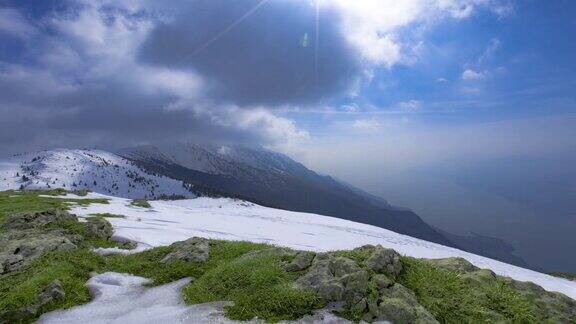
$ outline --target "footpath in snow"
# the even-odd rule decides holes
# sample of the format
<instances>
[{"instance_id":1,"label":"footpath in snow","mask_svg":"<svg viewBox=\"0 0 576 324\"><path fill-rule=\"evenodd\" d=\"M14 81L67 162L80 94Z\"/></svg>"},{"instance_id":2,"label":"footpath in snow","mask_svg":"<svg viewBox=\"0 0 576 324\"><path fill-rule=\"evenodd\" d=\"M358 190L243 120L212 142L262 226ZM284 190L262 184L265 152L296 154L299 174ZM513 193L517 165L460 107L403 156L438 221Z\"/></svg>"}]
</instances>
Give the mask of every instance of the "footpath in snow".
<instances>
[{"instance_id":1,"label":"footpath in snow","mask_svg":"<svg viewBox=\"0 0 576 324\"><path fill-rule=\"evenodd\" d=\"M507 276L520 281L530 281L550 291L558 291L576 300L576 282L544 274L434 243L411 237L373 226L321 215L288 211L264 207L240 200L203 198L172 201L151 201L152 208L135 207L130 205L131 200L90 193L88 198L110 198L110 204L94 204L87 206L76 206L70 211L80 216L87 216L94 213L108 213L125 215L125 218L109 218L117 237L138 241L140 249L166 245L195 236L227 240L240 240L270 244L298 249L322 252L333 250L351 249L367 244L378 244L395 250L404 255L420 258L432 258L463 257L476 266L493 270L498 275Z\"/></svg>"}]
</instances>

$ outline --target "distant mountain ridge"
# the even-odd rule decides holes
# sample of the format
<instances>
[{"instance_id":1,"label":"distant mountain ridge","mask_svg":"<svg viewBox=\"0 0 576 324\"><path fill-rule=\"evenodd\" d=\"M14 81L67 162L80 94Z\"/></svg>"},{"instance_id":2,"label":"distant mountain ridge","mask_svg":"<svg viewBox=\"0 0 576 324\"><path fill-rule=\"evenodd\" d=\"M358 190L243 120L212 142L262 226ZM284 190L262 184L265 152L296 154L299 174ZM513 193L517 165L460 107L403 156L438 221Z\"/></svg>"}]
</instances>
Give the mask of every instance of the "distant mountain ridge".
<instances>
[{"instance_id":1,"label":"distant mountain ridge","mask_svg":"<svg viewBox=\"0 0 576 324\"><path fill-rule=\"evenodd\" d=\"M272 207L295 211L314 213L336 217L378 226L445 245L454 246L452 242L420 219L414 212L391 206L384 200L327 176L322 176L284 155L264 149L257 149L240 146L220 146L189 144L184 143L161 146L147 146L124 149L116 152L121 156L131 161L143 169L185 182L200 190L212 191L226 196L239 197Z\"/></svg>"}]
</instances>

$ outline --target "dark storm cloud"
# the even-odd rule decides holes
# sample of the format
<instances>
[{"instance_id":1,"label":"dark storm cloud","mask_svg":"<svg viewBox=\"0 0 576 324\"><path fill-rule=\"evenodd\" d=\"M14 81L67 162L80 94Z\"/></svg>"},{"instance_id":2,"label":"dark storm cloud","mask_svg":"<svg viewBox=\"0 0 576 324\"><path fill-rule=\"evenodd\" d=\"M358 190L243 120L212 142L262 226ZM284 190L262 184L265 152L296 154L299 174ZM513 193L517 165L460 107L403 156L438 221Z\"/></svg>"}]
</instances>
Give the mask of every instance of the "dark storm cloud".
<instances>
[{"instance_id":1,"label":"dark storm cloud","mask_svg":"<svg viewBox=\"0 0 576 324\"><path fill-rule=\"evenodd\" d=\"M346 90L359 72L359 63L340 32L338 22L340 18L335 11L327 9L322 11L320 18L318 53L315 53L316 10L309 1L269 1L265 3L239 24L234 24L250 10L259 4L260 0L233 1L225 0L200 0L183 7L175 19L158 24L141 47L140 57L143 62L174 68L190 69L199 73L210 82L210 98L241 104L261 104L270 105L315 103L322 99ZM222 34L229 26L234 26L227 32Z\"/></svg>"},{"instance_id":2,"label":"dark storm cloud","mask_svg":"<svg viewBox=\"0 0 576 324\"><path fill-rule=\"evenodd\" d=\"M318 52L315 45L316 11L309 1L267 1L240 23L233 24L261 1L254 0L236 1L212 0L183 1L166 3L152 2L95 2L78 0L65 2L66 6L33 7L12 5L0 9L2 16L7 18L0 27L0 154L43 148L83 146L109 148L163 141L190 140L230 141L258 144L273 144L307 136L291 120L273 115L268 109L286 105L313 105L343 93L358 75L360 64L339 30L340 16L330 9L322 10L320 21ZM221 32L232 25L227 34Z\"/></svg>"}]
</instances>

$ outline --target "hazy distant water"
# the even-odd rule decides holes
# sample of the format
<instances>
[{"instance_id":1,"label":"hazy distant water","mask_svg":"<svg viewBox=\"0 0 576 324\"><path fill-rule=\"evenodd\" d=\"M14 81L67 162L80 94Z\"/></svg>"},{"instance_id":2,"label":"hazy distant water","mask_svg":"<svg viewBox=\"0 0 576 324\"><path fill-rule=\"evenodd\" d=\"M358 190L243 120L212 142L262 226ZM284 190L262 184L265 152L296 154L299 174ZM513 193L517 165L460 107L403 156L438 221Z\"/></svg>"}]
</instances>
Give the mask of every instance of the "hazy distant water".
<instances>
[{"instance_id":1,"label":"hazy distant water","mask_svg":"<svg viewBox=\"0 0 576 324\"><path fill-rule=\"evenodd\" d=\"M390 203L411 208L430 224L458 234L467 234L472 231L485 235L501 238L515 247L515 253L531 265L547 271L576 271L576 260L573 256L576 249L576 179L576 163L573 165L564 159L507 159L467 165L446 165L441 168L388 174L381 174L377 177L356 178L369 190L386 198Z\"/></svg>"}]
</instances>

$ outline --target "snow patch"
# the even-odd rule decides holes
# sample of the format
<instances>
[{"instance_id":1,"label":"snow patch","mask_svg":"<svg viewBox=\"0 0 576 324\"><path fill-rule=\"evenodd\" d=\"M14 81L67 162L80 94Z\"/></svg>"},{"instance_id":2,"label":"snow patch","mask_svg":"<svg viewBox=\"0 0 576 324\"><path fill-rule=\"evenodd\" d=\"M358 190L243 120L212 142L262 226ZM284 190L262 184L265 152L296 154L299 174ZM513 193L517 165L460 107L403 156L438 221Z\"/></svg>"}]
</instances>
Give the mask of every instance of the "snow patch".
<instances>
[{"instance_id":1,"label":"snow patch","mask_svg":"<svg viewBox=\"0 0 576 324\"><path fill-rule=\"evenodd\" d=\"M37 323L53 323L57 324L68 323L234 323L224 316L223 308L227 303L211 303L186 306L182 300L180 289L191 280L187 278L175 282L152 288L143 287L151 280L141 277L111 272L107 272L93 277L86 283L94 300L87 304L66 310L60 310L47 313L40 317Z\"/></svg>"},{"instance_id":2,"label":"snow patch","mask_svg":"<svg viewBox=\"0 0 576 324\"><path fill-rule=\"evenodd\" d=\"M350 249L367 244L377 244L394 249L404 255L420 258L432 258L463 257L478 267L490 269L501 276L507 276L520 281L529 281L537 284L550 291L557 291L576 299L576 282L548 275L508 264L453 248L411 237L378 227L321 215L280 210L261 206L239 200L225 199L200 198L174 201L151 201L151 210L129 207L129 200L93 194L109 200L109 204L93 204L85 207L77 206L72 208L71 213L86 216L93 213L105 213L120 214L127 217L107 219L113 226L116 235L153 247L167 245L196 236L224 240L241 240L278 245L302 250L323 251Z\"/></svg>"}]
</instances>

